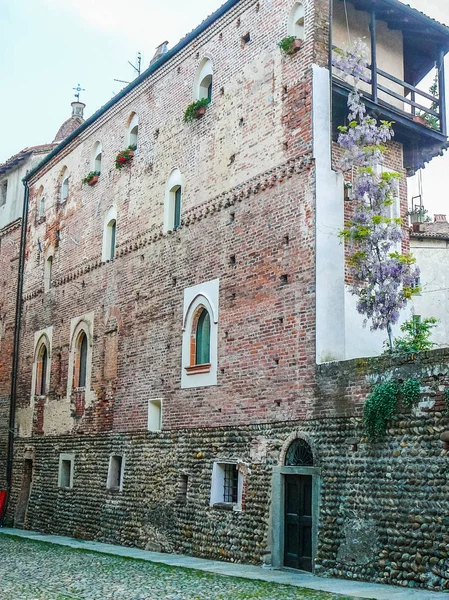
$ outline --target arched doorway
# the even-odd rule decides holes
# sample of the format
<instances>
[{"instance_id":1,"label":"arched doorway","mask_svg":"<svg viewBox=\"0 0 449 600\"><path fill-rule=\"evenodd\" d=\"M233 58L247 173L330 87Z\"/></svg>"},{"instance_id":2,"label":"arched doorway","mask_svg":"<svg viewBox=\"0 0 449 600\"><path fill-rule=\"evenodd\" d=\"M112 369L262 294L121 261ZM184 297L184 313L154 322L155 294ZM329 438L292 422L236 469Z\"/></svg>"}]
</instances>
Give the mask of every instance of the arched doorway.
<instances>
[{"instance_id":1,"label":"arched doorway","mask_svg":"<svg viewBox=\"0 0 449 600\"><path fill-rule=\"evenodd\" d=\"M307 441L301 438L296 438L291 442L286 450L282 466L273 468L272 513L272 564L276 567L283 566L305 571L313 571L313 563L316 552L317 529L319 498L319 478L320 470L316 465L311 446Z\"/></svg>"},{"instance_id":2,"label":"arched doorway","mask_svg":"<svg viewBox=\"0 0 449 600\"><path fill-rule=\"evenodd\" d=\"M312 572L312 474L286 474L285 479L284 537L284 566ZM286 454L285 461L285 467L313 467L313 454L309 444L305 440L298 438L292 442Z\"/></svg>"}]
</instances>

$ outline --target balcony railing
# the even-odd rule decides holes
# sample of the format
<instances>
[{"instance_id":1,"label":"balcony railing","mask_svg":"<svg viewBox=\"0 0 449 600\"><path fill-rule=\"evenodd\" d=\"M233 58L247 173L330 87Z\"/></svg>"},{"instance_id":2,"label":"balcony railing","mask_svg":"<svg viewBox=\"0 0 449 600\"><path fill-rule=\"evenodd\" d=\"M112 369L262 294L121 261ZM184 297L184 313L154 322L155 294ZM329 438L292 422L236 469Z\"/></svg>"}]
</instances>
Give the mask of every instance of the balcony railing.
<instances>
[{"instance_id":1,"label":"balcony railing","mask_svg":"<svg viewBox=\"0 0 449 600\"><path fill-rule=\"evenodd\" d=\"M368 94L371 101L377 105L386 107L412 120L441 133L446 136L444 84L444 73L440 70L438 76L440 95L435 96L420 89L379 68L373 61L361 77L361 89L364 94ZM333 80L342 83L345 88L350 86L344 82L343 73L333 59ZM379 77L389 81L380 84ZM392 89L388 82L395 84L396 90ZM430 107L425 105L422 101L430 101ZM410 110L404 110L406 104ZM334 50L342 51L333 46Z\"/></svg>"}]
</instances>

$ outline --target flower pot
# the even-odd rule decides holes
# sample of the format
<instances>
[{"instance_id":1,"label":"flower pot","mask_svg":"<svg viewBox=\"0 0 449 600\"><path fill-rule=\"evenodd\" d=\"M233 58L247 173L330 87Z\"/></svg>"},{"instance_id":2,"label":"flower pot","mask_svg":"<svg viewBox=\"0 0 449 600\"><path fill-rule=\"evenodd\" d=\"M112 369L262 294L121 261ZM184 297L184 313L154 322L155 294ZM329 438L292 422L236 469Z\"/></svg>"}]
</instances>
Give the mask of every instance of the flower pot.
<instances>
[{"instance_id":1,"label":"flower pot","mask_svg":"<svg viewBox=\"0 0 449 600\"><path fill-rule=\"evenodd\" d=\"M293 54L297 52L302 46L303 44L303 40L299 39L296 39L292 41L291 48L289 51L289 54Z\"/></svg>"},{"instance_id":2,"label":"flower pot","mask_svg":"<svg viewBox=\"0 0 449 600\"><path fill-rule=\"evenodd\" d=\"M128 153L130 159L134 157L134 152L135 154L134 150L129 150Z\"/></svg>"},{"instance_id":3,"label":"flower pot","mask_svg":"<svg viewBox=\"0 0 449 600\"><path fill-rule=\"evenodd\" d=\"M91 186L95 185L98 182L99 178L98 176L94 176L88 181L88 185Z\"/></svg>"},{"instance_id":4,"label":"flower pot","mask_svg":"<svg viewBox=\"0 0 449 600\"><path fill-rule=\"evenodd\" d=\"M423 116L416 115L413 117L413 121L422 125L426 126L426 122Z\"/></svg>"},{"instance_id":5,"label":"flower pot","mask_svg":"<svg viewBox=\"0 0 449 600\"><path fill-rule=\"evenodd\" d=\"M204 115L206 111L206 107L204 106L203 106L198 109L196 114L196 118L199 119L204 116Z\"/></svg>"}]
</instances>

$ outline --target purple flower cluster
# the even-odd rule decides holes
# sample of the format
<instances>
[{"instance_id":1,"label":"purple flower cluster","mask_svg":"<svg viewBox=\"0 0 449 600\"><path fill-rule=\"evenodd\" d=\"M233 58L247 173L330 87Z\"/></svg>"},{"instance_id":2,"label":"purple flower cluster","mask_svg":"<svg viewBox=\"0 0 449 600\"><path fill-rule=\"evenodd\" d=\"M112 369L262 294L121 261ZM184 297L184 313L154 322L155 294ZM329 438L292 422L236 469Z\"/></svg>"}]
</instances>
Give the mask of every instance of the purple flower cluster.
<instances>
[{"instance_id":1,"label":"purple flower cluster","mask_svg":"<svg viewBox=\"0 0 449 600\"><path fill-rule=\"evenodd\" d=\"M344 170L355 171L353 185L354 215L342 233L349 248L349 262L352 279L351 293L357 296L357 311L365 316L365 324L370 320L372 330L387 329L391 340L391 326L398 321L400 313L410 299L419 271L414 265L414 259L409 255L402 255L397 249L401 247L402 237L401 220L392 218L390 212L398 192L398 175L382 172L382 159L386 150L385 145L394 135L391 124L386 122L378 123L376 119L369 115L357 89L357 83L363 63L363 42L359 41L353 51L339 54L339 68L356 76L356 85L348 100L348 126L340 128L339 144L344 150L342 165Z\"/></svg>"},{"instance_id":2,"label":"purple flower cluster","mask_svg":"<svg viewBox=\"0 0 449 600\"><path fill-rule=\"evenodd\" d=\"M361 80L369 82L370 80L370 76L368 68L368 49L365 43L359 38L351 48L341 49L337 48L333 50L332 59L333 66L340 70L345 75L354 77L355 81L357 82Z\"/></svg>"}]
</instances>

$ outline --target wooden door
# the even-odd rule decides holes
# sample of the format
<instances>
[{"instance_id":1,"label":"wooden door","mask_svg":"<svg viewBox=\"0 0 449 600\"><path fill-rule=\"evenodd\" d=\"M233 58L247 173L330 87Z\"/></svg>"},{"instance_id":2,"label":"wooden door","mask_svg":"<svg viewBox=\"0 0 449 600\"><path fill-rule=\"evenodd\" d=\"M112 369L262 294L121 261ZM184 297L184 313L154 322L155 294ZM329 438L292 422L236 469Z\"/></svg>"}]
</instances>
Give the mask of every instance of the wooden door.
<instances>
[{"instance_id":1,"label":"wooden door","mask_svg":"<svg viewBox=\"0 0 449 600\"><path fill-rule=\"evenodd\" d=\"M25 459L24 463L22 483L15 516L14 526L19 528L24 526L27 508L30 495L32 479L33 463L32 459Z\"/></svg>"},{"instance_id":2,"label":"wooden door","mask_svg":"<svg viewBox=\"0 0 449 600\"><path fill-rule=\"evenodd\" d=\"M284 566L307 571L312 571L312 475L285 475L285 513L284 536Z\"/></svg>"}]
</instances>

